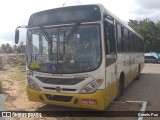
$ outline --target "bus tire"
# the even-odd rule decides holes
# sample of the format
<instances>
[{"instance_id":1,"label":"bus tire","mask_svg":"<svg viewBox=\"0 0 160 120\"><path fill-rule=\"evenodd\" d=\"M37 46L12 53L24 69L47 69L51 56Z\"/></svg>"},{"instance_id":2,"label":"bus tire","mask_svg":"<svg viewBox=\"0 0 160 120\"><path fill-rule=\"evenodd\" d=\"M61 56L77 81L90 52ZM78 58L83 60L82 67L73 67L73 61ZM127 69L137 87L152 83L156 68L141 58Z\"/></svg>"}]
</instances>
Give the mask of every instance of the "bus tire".
<instances>
[{"instance_id":1,"label":"bus tire","mask_svg":"<svg viewBox=\"0 0 160 120\"><path fill-rule=\"evenodd\" d=\"M124 74L123 72L120 76L119 81L118 94L115 100L119 100L122 95L123 97L124 92L125 78Z\"/></svg>"},{"instance_id":2,"label":"bus tire","mask_svg":"<svg viewBox=\"0 0 160 120\"><path fill-rule=\"evenodd\" d=\"M140 78L140 72L141 68L139 64L138 69L138 73L136 77L136 80L139 80Z\"/></svg>"}]
</instances>

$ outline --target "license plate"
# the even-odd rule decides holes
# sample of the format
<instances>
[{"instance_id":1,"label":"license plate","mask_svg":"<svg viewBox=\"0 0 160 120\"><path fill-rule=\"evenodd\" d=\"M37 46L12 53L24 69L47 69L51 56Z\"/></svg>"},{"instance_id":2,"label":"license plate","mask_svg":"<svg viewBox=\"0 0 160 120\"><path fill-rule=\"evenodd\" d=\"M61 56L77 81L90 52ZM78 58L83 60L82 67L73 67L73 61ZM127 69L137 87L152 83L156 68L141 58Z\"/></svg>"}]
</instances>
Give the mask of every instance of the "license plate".
<instances>
[{"instance_id":1,"label":"license plate","mask_svg":"<svg viewBox=\"0 0 160 120\"><path fill-rule=\"evenodd\" d=\"M92 100L86 99L82 99L81 101L81 105L82 104L95 105L97 105L97 100Z\"/></svg>"}]
</instances>

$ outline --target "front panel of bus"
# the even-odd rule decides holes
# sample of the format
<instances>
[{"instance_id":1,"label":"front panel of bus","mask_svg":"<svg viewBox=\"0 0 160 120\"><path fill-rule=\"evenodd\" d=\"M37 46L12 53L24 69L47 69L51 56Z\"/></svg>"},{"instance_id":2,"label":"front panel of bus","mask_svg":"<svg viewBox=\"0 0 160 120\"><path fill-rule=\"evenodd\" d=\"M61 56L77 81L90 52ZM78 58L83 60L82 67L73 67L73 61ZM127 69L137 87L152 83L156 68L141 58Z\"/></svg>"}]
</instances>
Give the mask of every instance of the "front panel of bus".
<instances>
[{"instance_id":1,"label":"front panel of bus","mask_svg":"<svg viewBox=\"0 0 160 120\"><path fill-rule=\"evenodd\" d=\"M95 5L89 5L87 6L66 7L50 10L45 11L33 14L30 18L28 26L27 37L27 73L28 71L27 80L27 90L28 96L31 101L41 102L47 104L51 104L76 107L98 109L105 109L105 62L104 55L103 44L104 44L102 39L103 35L102 31L103 29L102 25L103 25L101 12L99 7Z\"/></svg>"}]
</instances>

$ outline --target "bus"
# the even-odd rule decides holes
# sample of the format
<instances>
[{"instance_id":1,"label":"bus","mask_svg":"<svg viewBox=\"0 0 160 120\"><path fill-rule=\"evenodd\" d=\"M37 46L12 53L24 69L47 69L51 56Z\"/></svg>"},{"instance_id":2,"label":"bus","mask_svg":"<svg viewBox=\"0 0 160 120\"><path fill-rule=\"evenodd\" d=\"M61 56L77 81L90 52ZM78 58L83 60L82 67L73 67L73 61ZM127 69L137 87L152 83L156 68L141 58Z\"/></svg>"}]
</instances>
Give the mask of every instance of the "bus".
<instances>
[{"instance_id":1,"label":"bus","mask_svg":"<svg viewBox=\"0 0 160 120\"><path fill-rule=\"evenodd\" d=\"M26 51L26 63L27 83L26 88L29 100L31 101L62 106L93 109L100 110L104 110L115 98L119 98L123 94L126 87L132 80L139 77L144 65L144 41L142 36L137 33L127 25L110 12L101 4L91 4L87 5L65 6L62 7L38 12L31 15L27 26L20 26L16 28L15 39L15 43L18 43L19 39L19 28L25 27L27 28Z\"/></svg>"}]
</instances>

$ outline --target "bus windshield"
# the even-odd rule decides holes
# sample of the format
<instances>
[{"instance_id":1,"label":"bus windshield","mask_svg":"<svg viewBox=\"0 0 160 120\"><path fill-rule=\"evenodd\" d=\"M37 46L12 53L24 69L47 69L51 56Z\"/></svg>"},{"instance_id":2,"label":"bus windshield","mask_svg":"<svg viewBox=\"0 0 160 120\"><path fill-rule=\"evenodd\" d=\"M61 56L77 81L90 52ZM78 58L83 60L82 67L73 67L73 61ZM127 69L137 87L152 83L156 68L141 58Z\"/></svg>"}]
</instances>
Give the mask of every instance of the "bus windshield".
<instances>
[{"instance_id":1,"label":"bus windshield","mask_svg":"<svg viewBox=\"0 0 160 120\"><path fill-rule=\"evenodd\" d=\"M98 24L77 24L73 25L61 26L43 28L31 29L33 30L28 30L28 39L27 43L28 47L27 52L27 64L29 68L40 72L55 73L73 73L90 71L95 69L98 68L101 62L100 30L100 25Z\"/></svg>"}]
</instances>

